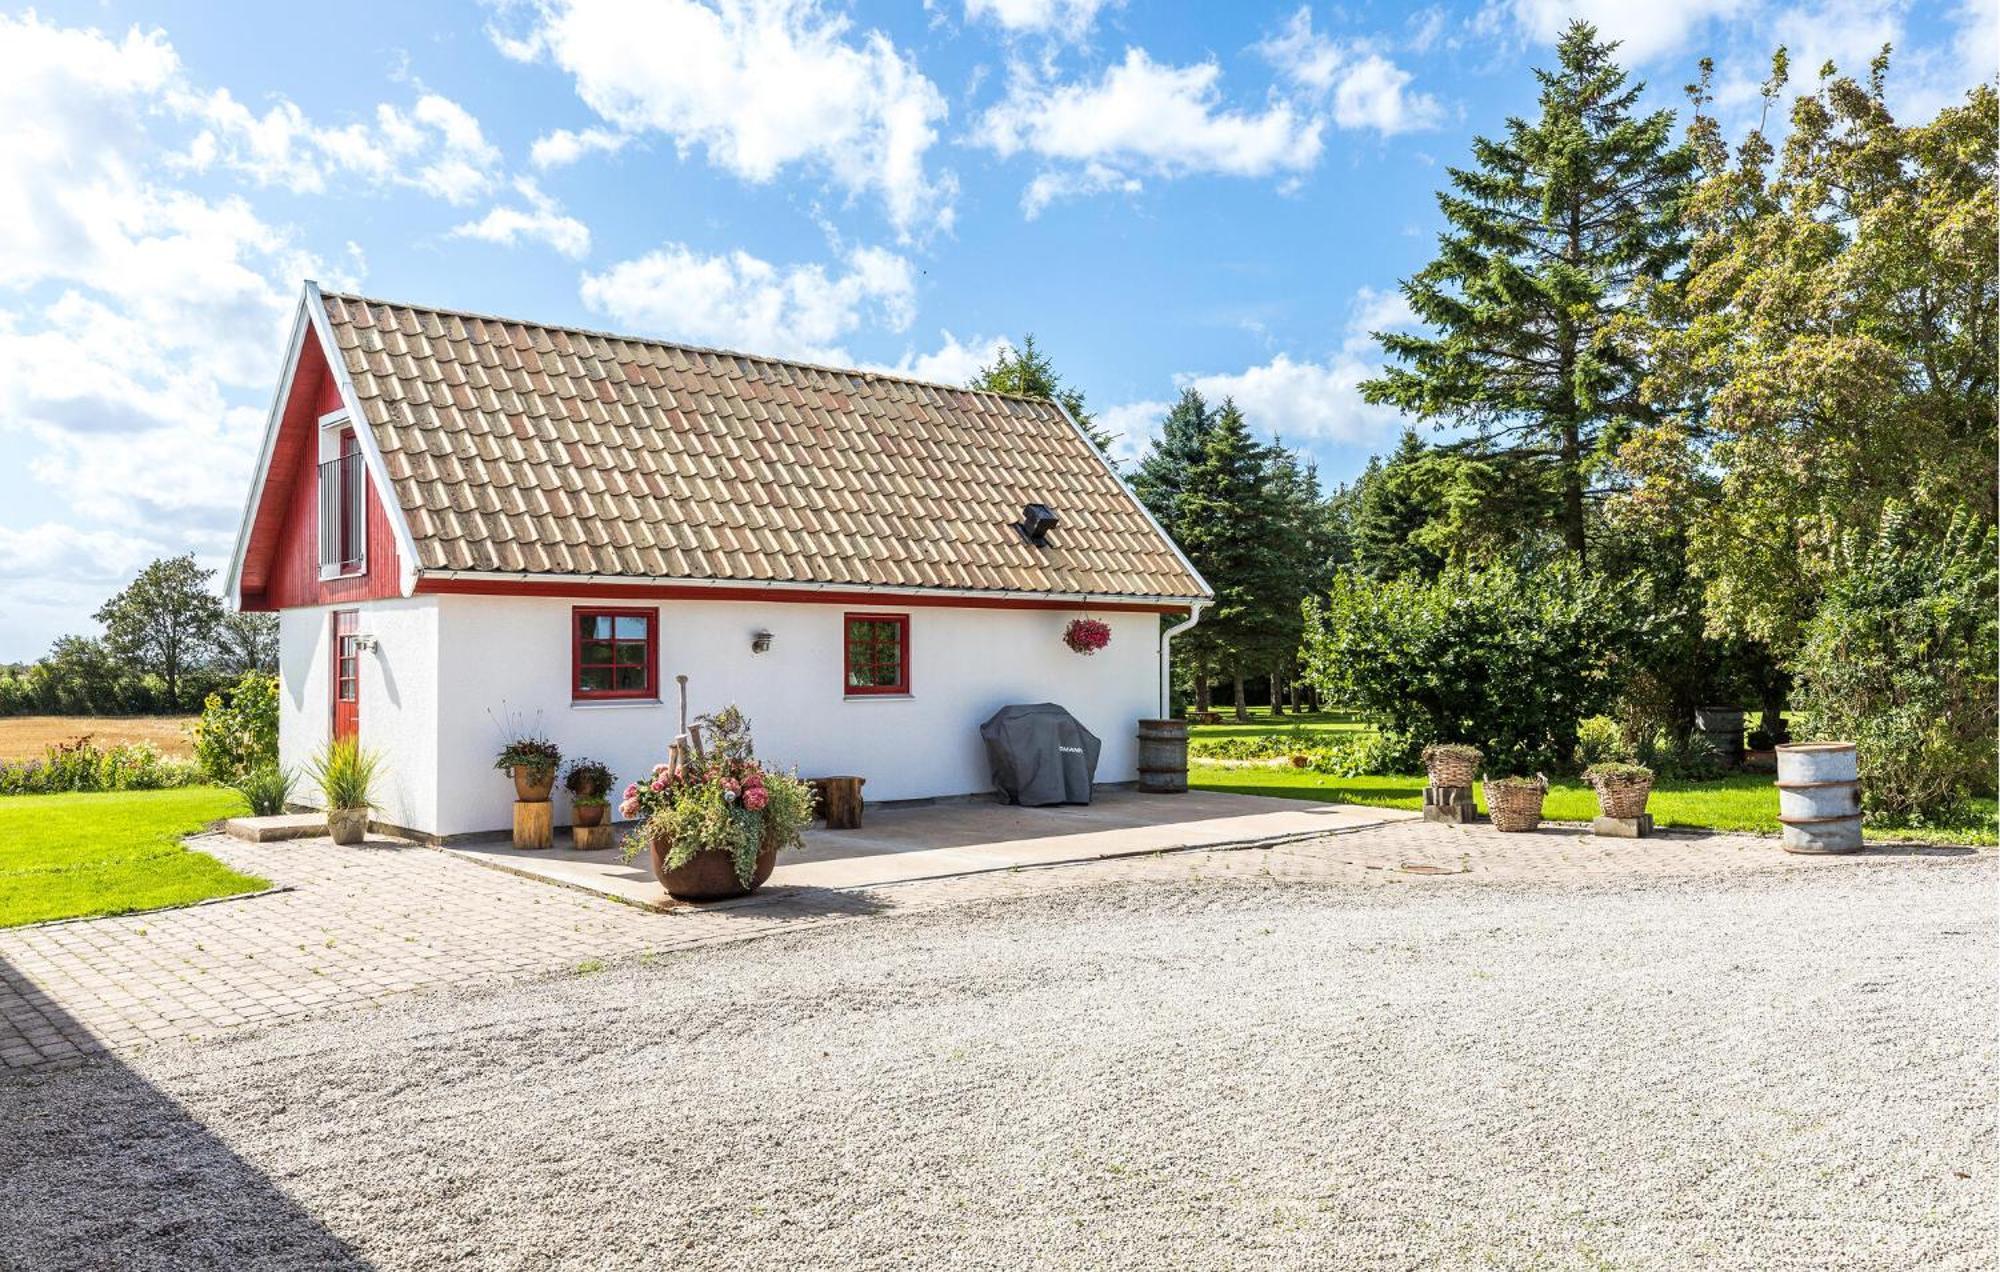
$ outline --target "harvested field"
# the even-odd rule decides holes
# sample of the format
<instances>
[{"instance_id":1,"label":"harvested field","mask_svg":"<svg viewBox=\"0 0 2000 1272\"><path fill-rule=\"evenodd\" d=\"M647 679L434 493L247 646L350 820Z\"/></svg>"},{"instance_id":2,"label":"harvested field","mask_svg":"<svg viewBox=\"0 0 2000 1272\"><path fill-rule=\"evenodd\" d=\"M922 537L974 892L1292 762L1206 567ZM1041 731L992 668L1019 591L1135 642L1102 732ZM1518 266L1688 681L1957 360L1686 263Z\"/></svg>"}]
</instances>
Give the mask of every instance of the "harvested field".
<instances>
[{"instance_id":1,"label":"harvested field","mask_svg":"<svg viewBox=\"0 0 2000 1272\"><path fill-rule=\"evenodd\" d=\"M100 747L149 740L166 755L190 759L193 753L190 729L196 716L144 716L122 717L81 716L22 716L0 718L0 761L38 757L48 746L88 735Z\"/></svg>"}]
</instances>

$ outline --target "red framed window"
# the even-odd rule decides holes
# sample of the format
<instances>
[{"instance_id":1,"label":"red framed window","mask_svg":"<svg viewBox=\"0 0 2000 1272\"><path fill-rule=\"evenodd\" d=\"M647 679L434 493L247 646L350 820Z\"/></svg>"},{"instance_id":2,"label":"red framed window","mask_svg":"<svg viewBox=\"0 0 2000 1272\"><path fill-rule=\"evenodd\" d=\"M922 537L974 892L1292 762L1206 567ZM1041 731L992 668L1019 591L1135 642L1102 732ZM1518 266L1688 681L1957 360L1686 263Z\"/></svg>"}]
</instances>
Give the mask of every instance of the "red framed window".
<instances>
[{"instance_id":1,"label":"red framed window","mask_svg":"<svg viewBox=\"0 0 2000 1272\"><path fill-rule=\"evenodd\" d=\"M573 612L573 699L582 700L658 698L658 653L657 610L649 608L576 608Z\"/></svg>"},{"instance_id":2,"label":"red framed window","mask_svg":"<svg viewBox=\"0 0 2000 1272\"><path fill-rule=\"evenodd\" d=\"M905 614L849 613L844 616L844 686L846 695L905 694L909 692L909 616Z\"/></svg>"}]
</instances>

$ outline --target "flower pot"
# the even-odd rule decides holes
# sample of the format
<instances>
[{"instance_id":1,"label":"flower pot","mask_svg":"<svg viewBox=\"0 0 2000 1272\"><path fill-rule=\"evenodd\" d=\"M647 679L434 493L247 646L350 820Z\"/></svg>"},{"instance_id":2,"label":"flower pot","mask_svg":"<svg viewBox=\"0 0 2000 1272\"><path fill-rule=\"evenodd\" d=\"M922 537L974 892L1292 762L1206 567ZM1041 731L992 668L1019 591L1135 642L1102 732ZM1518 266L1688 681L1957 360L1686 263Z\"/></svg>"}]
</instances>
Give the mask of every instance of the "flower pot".
<instances>
[{"instance_id":1,"label":"flower pot","mask_svg":"<svg viewBox=\"0 0 2000 1272\"><path fill-rule=\"evenodd\" d=\"M1311 761L1311 756L1304 754L1294 754L1289 757L1291 765L1295 768L1304 769L1308 767Z\"/></svg>"},{"instance_id":2,"label":"flower pot","mask_svg":"<svg viewBox=\"0 0 2000 1272\"><path fill-rule=\"evenodd\" d=\"M573 825L579 827L594 827L603 823L607 810L607 805L599 804L577 805L573 807Z\"/></svg>"},{"instance_id":3,"label":"flower pot","mask_svg":"<svg viewBox=\"0 0 2000 1272\"><path fill-rule=\"evenodd\" d=\"M758 856L751 884L746 888L738 878L732 856L727 851L700 851L682 867L668 868L667 863L669 845L665 836L652 837L650 848L652 864L657 879L672 898L687 901L712 901L744 896L761 887L775 869L777 843L768 835Z\"/></svg>"},{"instance_id":4,"label":"flower pot","mask_svg":"<svg viewBox=\"0 0 2000 1272\"><path fill-rule=\"evenodd\" d=\"M1649 776L1644 778L1617 780L1600 779L1593 783L1603 817L1625 820L1636 819L1644 814L1654 778Z\"/></svg>"},{"instance_id":5,"label":"flower pot","mask_svg":"<svg viewBox=\"0 0 2000 1272\"><path fill-rule=\"evenodd\" d=\"M329 834L335 844L350 845L362 842L365 837L368 821L368 809L339 809L329 810L326 815Z\"/></svg>"},{"instance_id":6,"label":"flower pot","mask_svg":"<svg viewBox=\"0 0 2000 1272\"><path fill-rule=\"evenodd\" d=\"M1507 832L1525 832L1537 830L1541 822L1546 790L1546 784L1503 784L1487 781L1486 789L1489 818L1496 830Z\"/></svg>"},{"instance_id":7,"label":"flower pot","mask_svg":"<svg viewBox=\"0 0 2000 1272\"><path fill-rule=\"evenodd\" d=\"M1453 787L1470 788L1475 781L1480 760L1476 753L1471 755L1433 753L1425 756L1429 785L1433 787Z\"/></svg>"},{"instance_id":8,"label":"flower pot","mask_svg":"<svg viewBox=\"0 0 2000 1272\"><path fill-rule=\"evenodd\" d=\"M518 801L523 802L545 802L549 799L555 780L555 771L553 767L539 768L516 764L511 770Z\"/></svg>"}]
</instances>

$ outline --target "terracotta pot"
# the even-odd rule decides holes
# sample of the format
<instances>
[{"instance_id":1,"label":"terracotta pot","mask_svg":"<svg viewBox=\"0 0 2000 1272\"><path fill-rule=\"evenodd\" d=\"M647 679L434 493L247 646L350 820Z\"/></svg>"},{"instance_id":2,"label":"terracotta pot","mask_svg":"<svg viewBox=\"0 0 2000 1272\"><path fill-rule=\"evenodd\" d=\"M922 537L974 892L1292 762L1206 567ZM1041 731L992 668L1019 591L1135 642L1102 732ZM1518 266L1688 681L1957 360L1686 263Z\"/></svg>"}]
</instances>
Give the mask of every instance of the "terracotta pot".
<instances>
[{"instance_id":1,"label":"terracotta pot","mask_svg":"<svg viewBox=\"0 0 2000 1272\"><path fill-rule=\"evenodd\" d=\"M555 779L554 767L536 768L517 764L511 771L517 794L517 800L530 803L545 802L549 800Z\"/></svg>"},{"instance_id":2,"label":"terracotta pot","mask_svg":"<svg viewBox=\"0 0 2000 1272\"><path fill-rule=\"evenodd\" d=\"M664 836L654 836L651 841L651 859L656 877L670 896L683 901L712 901L747 895L763 885L774 871L777 851L775 842L768 837L758 857L751 883L747 888L739 881L732 856L724 851L700 851L684 866L670 869L666 864L669 845Z\"/></svg>"},{"instance_id":3,"label":"terracotta pot","mask_svg":"<svg viewBox=\"0 0 2000 1272\"><path fill-rule=\"evenodd\" d=\"M328 832L335 844L350 845L362 842L365 837L368 821L368 809L336 809L327 811Z\"/></svg>"},{"instance_id":4,"label":"terracotta pot","mask_svg":"<svg viewBox=\"0 0 2000 1272\"><path fill-rule=\"evenodd\" d=\"M571 791L572 796L595 797L603 797L606 793L606 788L604 783L584 778L571 778L575 785Z\"/></svg>"},{"instance_id":5,"label":"terracotta pot","mask_svg":"<svg viewBox=\"0 0 2000 1272\"><path fill-rule=\"evenodd\" d=\"M602 824L608 810L606 805L596 804L594 805L578 805L573 807L573 825L581 827L594 827Z\"/></svg>"}]
</instances>

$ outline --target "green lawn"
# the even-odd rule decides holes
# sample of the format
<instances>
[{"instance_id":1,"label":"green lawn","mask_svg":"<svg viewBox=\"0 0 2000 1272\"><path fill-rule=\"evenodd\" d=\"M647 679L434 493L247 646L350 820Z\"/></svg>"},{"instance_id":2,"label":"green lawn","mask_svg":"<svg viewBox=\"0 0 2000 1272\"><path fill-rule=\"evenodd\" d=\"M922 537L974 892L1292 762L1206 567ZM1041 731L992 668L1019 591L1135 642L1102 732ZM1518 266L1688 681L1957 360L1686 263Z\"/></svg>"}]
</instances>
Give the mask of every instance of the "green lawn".
<instances>
[{"instance_id":1,"label":"green lawn","mask_svg":"<svg viewBox=\"0 0 2000 1272\"><path fill-rule=\"evenodd\" d=\"M59 918L114 914L183 904L267 887L267 881L230 870L212 857L183 848L179 837L246 810L241 795L225 788L203 787L161 791L0 797L0 928Z\"/></svg>"},{"instance_id":2,"label":"green lawn","mask_svg":"<svg viewBox=\"0 0 2000 1272\"><path fill-rule=\"evenodd\" d=\"M1223 722L1215 725L1196 725L1191 728L1192 737L1207 739L1238 737L1260 737L1273 734L1288 736L1296 730L1309 735L1322 736L1369 731L1371 727L1356 712L1330 711L1271 717L1268 708L1258 707L1249 708L1250 722L1236 722L1232 707L1219 707Z\"/></svg>"},{"instance_id":3,"label":"green lawn","mask_svg":"<svg viewBox=\"0 0 2000 1272\"><path fill-rule=\"evenodd\" d=\"M1287 767L1226 767L1196 762L1191 762L1190 783L1195 788L1407 809L1422 807L1423 775L1340 778ZM1704 827L1718 830L1778 833L1778 798L1771 774L1743 774L1706 782L1660 782L1652 792L1648 808L1660 827ZM1963 825L1906 829L1866 827L1867 838L1987 845L1996 843L1996 800L1974 800L1970 818ZM1597 815L1595 792L1578 780L1555 780L1544 805L1545 817L1555 821L1587 821ZM1210 726L1195 730L1200 735L1213 737ZM1483 812L1485 805L1482 790L1475 795Z\"/></svg>"}]
</instances>

